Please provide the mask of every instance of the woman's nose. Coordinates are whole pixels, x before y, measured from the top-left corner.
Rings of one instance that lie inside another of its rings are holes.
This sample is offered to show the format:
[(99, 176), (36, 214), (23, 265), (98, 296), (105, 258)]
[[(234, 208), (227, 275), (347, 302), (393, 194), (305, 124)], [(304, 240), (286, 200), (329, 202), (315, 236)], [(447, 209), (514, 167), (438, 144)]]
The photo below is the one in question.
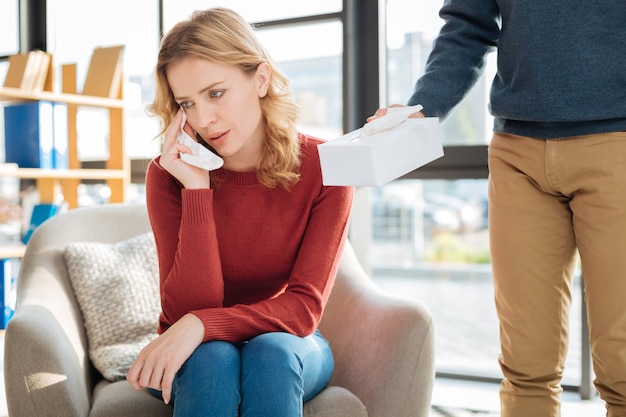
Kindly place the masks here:
[(214, 109), (211, 108), (211, 106), (206, 106), (197, 105), (197, 118), (199, 127), (206, 128), (215, 123), (216, 119), (216, 115)]

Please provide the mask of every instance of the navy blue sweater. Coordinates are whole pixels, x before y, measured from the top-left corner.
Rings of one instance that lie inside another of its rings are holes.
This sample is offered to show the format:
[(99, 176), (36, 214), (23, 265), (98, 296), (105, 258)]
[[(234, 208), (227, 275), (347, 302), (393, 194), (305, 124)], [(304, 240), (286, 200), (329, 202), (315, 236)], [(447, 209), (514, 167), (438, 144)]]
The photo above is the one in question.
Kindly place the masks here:
[(626, 1), (619, 0), (446, 0), (439, 14), (445, 21), (428, 60), (425, 73), (416, 83), (414, 92), (408, 104), (422, 104), (426, 115), (444, 118), (465, 95), (482, 73), (487, 52), (497, 50), (497, 74), (493, 81), (490, 96), (490, 110), (495, 118), (494, 131), (547, 139), (626, 130)]

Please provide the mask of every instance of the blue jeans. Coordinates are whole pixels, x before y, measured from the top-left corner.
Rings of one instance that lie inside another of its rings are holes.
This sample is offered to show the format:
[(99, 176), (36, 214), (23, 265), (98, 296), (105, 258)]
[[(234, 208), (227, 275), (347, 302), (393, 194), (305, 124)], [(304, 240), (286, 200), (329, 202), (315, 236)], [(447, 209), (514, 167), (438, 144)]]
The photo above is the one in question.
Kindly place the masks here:
[[(246, 342), (234, 344), (221, 341), (206, 342), (200, 345), (177, 373), (173, 382), (171, 403), (174, 407), (174, 417), (237, 417), (257, 417), (261, 416), (284, 417), (302, 416), (303, 404), (324, 389), (330, 381), (334, 368), (334, 360), (328, 343), (317, 330), (314, 334), (304, 338), (281, 332), (262, 334)], [(161, 391), (149, 390), (155, 396), (161, 399)]]

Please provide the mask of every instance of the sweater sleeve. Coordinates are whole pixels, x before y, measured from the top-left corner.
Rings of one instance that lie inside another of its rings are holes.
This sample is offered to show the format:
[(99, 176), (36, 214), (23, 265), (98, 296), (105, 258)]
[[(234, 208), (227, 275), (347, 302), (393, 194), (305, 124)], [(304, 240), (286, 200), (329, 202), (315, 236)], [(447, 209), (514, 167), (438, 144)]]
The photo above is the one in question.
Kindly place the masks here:
[(478, 0), (470, 2), (466, 0), (446, 0), (439, 14), (445, 22), (436, 39), (432, 50), (427, 61), (424, 75), (417, 80), (413, 93), (408, 102), (409, 105), (421, 104), (424, 108), (425, 116), (445, 118), (449, 113), (464, 97), (481, 75), (485, 65), (486, 54), (496, 47), (499, 34), (499, 11), (495, 0)]
[[(162, 310), (159, 331), (163, 331), (191, 310), (208, 306), (221, 307), (224, 293), (223, 280), (212, 209), (213, 190), (186, 190), (170, 175), (158, 165), (158, 158), (149, 165), (146, 175), (146, 191), (148, 212), (157, 247), (159, 266)], [(198, 274), (202, 274), (202, 279), (198, 279)]]

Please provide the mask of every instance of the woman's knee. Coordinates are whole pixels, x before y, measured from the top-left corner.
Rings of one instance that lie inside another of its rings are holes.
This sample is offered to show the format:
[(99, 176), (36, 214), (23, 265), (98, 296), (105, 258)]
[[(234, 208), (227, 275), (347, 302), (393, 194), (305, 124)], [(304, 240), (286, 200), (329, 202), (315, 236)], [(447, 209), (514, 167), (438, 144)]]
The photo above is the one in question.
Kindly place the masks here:
[(299, 341), (299, 337), (286, 333), (277, 332), (273, 333), (268, 333), (260, 335), (250, 340), (246, 345), (242, 352), (242, 363), (244, 367), (248, 363), (252, 363), (256, 367), (265, 365), (273, 369), (285, 365), (301, 367), (301, 361), (297, 354), (296, 349), (293, 344)]
[[(239, 351), (236, 346), (226, 342), (217, 341), (204, 343), (199, 346), (183, 365), (174, 378), (172, 394), (172, 402), (181, 415), (202, 415), (198, 410), (205, 412), (212, 410), (232, 410), (236, 413), (240, 400), (240, 380), (241, 368)], [(211, 415), (230, 415), (225, 412), (216, 412)]]
[(186, 373), (200, 373), (204, 374), (208, 371), (212, 373), (218, 372), (222, 374), (231, 372), (237, 375), (240, 371), (240, 353), (236, 346), (230, 343), (221, 341), (213, 341), (200, 344), (177, 373), (179, 377)]
[(323, 389), (329, 382), (333, 372), (334, 364), (330, 348), (323, 338), (319, 335), (303, 338), (286, 333), (269, 333), (257, 337), (248, 342), (242, 353), (242, 390), (256, 398), (260, 395), (267, 395), (267, 388), (272, 387), (274, 392), (282, 393), (283, 402), (286, 396), (293, 399), (296, 403), (300, 403), (304, 400), (309, 399)]

